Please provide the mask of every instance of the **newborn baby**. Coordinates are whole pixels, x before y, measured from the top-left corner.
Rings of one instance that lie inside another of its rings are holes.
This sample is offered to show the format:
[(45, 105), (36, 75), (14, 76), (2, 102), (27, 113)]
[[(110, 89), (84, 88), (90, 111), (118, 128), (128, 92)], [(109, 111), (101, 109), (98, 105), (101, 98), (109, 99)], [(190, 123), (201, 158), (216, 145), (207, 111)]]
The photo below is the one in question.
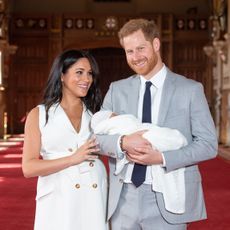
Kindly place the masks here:
[(91, 121), (91, 127), (95, 134), (105, 134), (112, 135), (114, 134), (127, 135), (137, 131), (144, 130), (148, 130), (142, 136), (147, 139), (152, 145), (155, 148), (162, 152), (170, 150), (175, 150), (180, 148), (183, 146), (187, 145), (187, 141), (185, 137), (177, 130), (164, 127), (160, 127), (156, 125), (149, 123), (142, 123), (134, 116), (130, 114), (116, 115), (115, 113), (105, 110), (107, 111), (100, 111), (94, 114)]

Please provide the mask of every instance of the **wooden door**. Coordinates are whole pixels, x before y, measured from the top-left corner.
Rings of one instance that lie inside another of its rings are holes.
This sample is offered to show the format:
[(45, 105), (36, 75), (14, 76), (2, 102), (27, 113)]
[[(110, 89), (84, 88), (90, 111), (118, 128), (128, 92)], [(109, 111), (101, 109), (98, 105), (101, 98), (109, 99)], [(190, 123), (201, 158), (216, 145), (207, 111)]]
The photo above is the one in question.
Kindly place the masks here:
[(9, 128), (8, 132), (12, 134), (18, 133), (22, 133), (24, 129), (24, 124), (25, 118), (28, 112), (35, 106), (40, 102), (45, 82), (48, 76), (48, 39), (45, 37), (21, 37), (12, 42), (17, 45), (18, 49), (13, 59), (11, 74), (8, 83), (8, 99), (7, 97), (8, 105), (8, 114)]
[(122, 48), (98, 48), (96, 49), (92, 49), (91, 51), (95, 58), (98, 63), (100, 71), (100, 86), (103, 96), (105, 95), (108, 89), (111, 82), (114, 81), (124, 78), (126, 78), (131, 75), (133, 74), (133, 72), (129, 67), (126, 61), (125, 54)]

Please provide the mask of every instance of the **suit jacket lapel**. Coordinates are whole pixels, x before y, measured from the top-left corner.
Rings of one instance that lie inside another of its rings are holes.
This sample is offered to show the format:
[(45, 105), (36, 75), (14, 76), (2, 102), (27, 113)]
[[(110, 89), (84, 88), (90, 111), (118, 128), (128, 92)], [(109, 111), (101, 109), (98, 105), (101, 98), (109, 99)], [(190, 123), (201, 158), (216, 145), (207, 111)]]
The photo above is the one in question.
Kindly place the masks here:
[(176, 87), (175, 83), (175, 79), (172, 74), (170, 76), (170, 72), (167, 68), (167, 73), (163, 87), (162, 93), (160, 106), (158, 118), (158, 125), (162, 126), (164, 123), (168, 110), (170, 106), (171, 99)]
[(136, 116), (137, 118), (138, 108), (139, 91), (140, 85), (140, 77), (138, 75), (134, 75), (131, 80), (131, 82), (127, 89), (128, 94), (128, 98), (127, 113), (130, 113)]

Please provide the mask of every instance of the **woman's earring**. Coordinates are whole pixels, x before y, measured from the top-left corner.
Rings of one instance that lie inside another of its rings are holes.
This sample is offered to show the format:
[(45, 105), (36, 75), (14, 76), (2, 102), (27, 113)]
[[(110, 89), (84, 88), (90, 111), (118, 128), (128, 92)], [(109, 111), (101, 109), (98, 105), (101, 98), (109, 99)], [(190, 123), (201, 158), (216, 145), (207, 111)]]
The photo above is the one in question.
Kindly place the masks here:
[(61, 82), (65, 81), (63, 79), (63, 74), (62, 72), (61, 78)]

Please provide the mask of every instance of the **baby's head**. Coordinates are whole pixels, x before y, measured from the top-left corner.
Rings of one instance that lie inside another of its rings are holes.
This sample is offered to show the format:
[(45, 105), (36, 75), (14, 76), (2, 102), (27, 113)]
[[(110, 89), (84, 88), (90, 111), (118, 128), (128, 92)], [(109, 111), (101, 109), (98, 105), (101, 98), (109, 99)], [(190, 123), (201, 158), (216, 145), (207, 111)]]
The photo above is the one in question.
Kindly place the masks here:
[(97, 125), (101, 122), (106, 120), (112, 117), (116, 116), (116, 114), (111, 111), (107, 110), (103, 110), (105, 111), (99, 111), (95, 113), (92, 117), (91, 122), (91, 128), (94, 130)]
[(113, 112), (112, 113), (110, 116), (110, 118), (117, 116), (119, 114), (117, 114)]

